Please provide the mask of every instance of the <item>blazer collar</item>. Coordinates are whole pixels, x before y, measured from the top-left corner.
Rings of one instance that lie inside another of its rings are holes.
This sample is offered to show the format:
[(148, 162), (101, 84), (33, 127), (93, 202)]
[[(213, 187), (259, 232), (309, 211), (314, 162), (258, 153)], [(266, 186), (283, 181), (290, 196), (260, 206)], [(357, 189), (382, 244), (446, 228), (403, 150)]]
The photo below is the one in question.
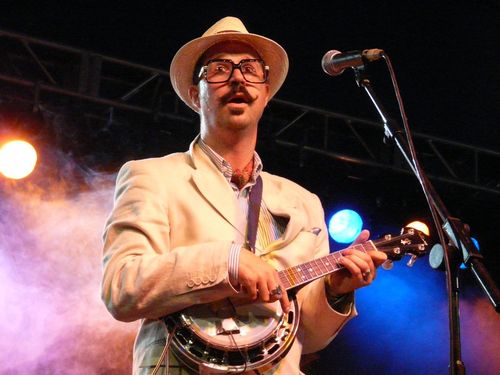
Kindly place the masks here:
[(200, 148), (197, 144), (199, 134), (191, 144), (188, 152), (191, 158), (193, 164), (194, 170), (192, 174), (192, 179), (198, 190), (213, 207), (217, 211), (232, 225), (236, 224), (237, 201), (234, 193), (230, 185), (223, 175), (209, 158)]

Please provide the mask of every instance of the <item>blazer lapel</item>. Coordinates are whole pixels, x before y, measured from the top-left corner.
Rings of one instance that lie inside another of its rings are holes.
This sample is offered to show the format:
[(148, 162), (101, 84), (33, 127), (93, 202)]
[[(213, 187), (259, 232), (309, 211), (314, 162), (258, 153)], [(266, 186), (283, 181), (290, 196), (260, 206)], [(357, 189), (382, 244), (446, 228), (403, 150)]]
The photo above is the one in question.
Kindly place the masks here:
[(193, 163), (195, 169), (192, 175), (192, 179), (199, 191), (220, 215), (232, 225), (236, 225), (236, 216), (238, 207), (235, 195), (230, 185), (222, 174), (208, 157), (196, 144), (198, 137), (192, 143), (189, 150)]

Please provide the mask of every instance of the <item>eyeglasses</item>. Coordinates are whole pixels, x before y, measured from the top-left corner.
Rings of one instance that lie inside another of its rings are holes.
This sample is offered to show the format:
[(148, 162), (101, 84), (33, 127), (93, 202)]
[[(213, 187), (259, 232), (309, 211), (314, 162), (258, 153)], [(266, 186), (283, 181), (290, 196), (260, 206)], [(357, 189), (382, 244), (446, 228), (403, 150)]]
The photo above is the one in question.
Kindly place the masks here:
[(226, 59), (213, 59), (208, 61), (205, 65), (201, 67), (198, 77), (200, 79), (205, 78), (208, 83), (221, 83), (229, 81), (233, 73), (234, 69), (239, 69), (247, 82), (254, 83), (265, 83), (268, 78), (269, 67), (265, 65), (264, 61), (260, 59), (243, 59), (236, 65), (232, 60)]

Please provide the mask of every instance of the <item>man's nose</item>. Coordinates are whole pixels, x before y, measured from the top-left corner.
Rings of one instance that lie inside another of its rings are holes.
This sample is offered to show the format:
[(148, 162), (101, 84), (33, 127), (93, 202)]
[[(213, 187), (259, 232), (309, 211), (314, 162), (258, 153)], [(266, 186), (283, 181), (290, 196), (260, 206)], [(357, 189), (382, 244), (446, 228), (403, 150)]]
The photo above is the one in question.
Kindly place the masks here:
[(244, 78), (242, 73), (240, 69), (238, 68), (234, 68), (230, 80), (232, 82), (243, 83), (245, 82), (245, 78)]

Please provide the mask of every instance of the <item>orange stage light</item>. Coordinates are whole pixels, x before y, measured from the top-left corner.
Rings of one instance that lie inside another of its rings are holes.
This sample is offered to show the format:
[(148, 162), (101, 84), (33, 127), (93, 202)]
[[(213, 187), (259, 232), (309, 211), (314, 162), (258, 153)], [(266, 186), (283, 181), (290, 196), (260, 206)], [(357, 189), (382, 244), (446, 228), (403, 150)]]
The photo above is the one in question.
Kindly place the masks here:
[(37, 153), (34, 147), (28, 142), (20, 140), (14, 140), (3, 144), (0, 148), (0, 172), (6, 177), (12, 179), (22, 179), (29, 175), (35, 168), (37, 160)]
[(423, 233), (427, 236), (431, 236), (430, 235), (429, 227), (424, 222), (418, 221), (414, 221), (404, 226), (407, 227), (412, 228), (418, 230)]

